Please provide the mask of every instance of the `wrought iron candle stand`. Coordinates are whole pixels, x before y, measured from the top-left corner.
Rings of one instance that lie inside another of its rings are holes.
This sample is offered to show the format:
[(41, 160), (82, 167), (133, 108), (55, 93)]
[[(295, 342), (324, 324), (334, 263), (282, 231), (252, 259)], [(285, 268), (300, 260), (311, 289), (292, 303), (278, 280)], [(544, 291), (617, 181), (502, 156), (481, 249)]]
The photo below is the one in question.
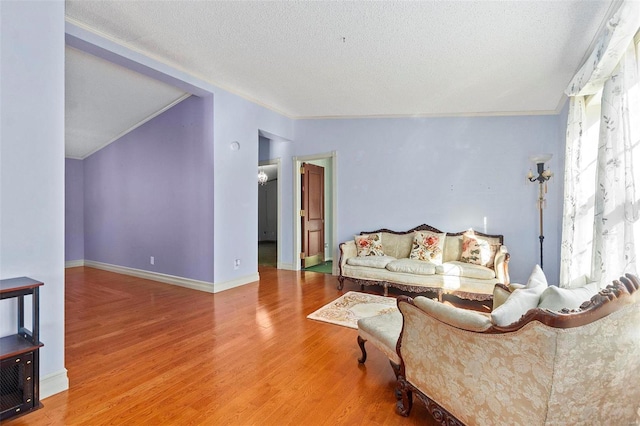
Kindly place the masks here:
[(552, 154), (542, 154), (530, 157), (530, 158), (537, 166), (537, 176), (534, 175), (530, 169), (527, 177), (530, 182), (538, 182), (539, 184), (538, 208), (539, 212), (539, 227), (540, 233), (539, 237), (540, 247), (540, 267), (543, 268), (543, 243), (544, 239), (543, 226), (543, 209), (546, 203), (545, 196), (547, 189), (547, 182), (552, 176), (552, 172), (548, 169), (545, 170), (544, 165), (552, 158)]

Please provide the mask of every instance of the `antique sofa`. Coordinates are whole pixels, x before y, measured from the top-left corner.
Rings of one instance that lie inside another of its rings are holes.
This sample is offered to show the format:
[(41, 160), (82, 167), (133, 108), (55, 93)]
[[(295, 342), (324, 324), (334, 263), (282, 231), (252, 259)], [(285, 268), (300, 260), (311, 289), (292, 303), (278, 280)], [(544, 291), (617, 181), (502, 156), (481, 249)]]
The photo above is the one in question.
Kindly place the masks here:
[[(338, 289), (342, 290), (345, 279), (361, 285), (381, 285), (386, 296), (390, 286), (405, 291), (418, 293), (435, 292), (441, 301), (443, 293), (452, 293), (459, 297), (474, 300), (491, 300), (495, 283), (509, 284), (508, 264), (510, 255), (504, 245), (502, 235), (492, 235), (471, 231), (445, 233), (428, 225), (424, 224), (404, 232), (398, 232), (385, 229), (369, 232), (362, 232), (352, 240), (340, 244), (339, 280)], [(423, 240), (436, 242), (431, 246), (420, 246)], [(382, 249), (371, 249), (372, 243), (379, 243)]]
[[(510, 325), (495, 325), (496, 319), (478, 312), (461, 309), (419, 296), (413, 299), (405, 296), (399, 296), (398, 306), (402, 319), (400, 335), (396, 345), (397, 381), (396, 397), (398, 413), (406, 416), (410, 414), (414, 394), (425, 405), (430, 413), (443, 425), (466, 424), (490, 425), (494, 424), (559, 425), (573, 424), (614, 425), (631, 425), (640, 422), (640, 286), (637, 277), (628, 274), (604, 289), (576, 309), (560, 308), (556, 301), (554, 310), (537, 307), (529, 310)], [(533, 291), (526, 290), (531, 303), (542, 300), (540, 289)], [(549, 293), (558, 293), (557, 287)]]

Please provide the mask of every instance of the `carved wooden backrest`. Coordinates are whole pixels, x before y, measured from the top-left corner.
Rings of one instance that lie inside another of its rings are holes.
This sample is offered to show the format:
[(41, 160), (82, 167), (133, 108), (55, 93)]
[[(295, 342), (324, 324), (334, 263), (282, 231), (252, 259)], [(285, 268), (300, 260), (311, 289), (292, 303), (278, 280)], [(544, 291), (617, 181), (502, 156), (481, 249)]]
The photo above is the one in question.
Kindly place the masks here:
[[(360, 232), (360, 235), (370, 234), (375, 233), (382, 232), (400, 235), (412, 233), (415, 231), (430, 231), (436, 233), (440, 233), (445, 232), (426, 224), (422, 224), (411, 229), (407, 231), (395, 231), (384, 228), (373, 231), (366, 231)], [(479, 236), (491, 238), (496, 238), (500, 240), (500, 244), (504, 244), (504, 239), (503, 235), (499, 235), (487, 234), (474, 230), (474, 234)], [(460, 236), (469, 231), (467, 230), (457, 232), (447, 232), (447, 236)]]
[(630, 303), (638, 303), (640, 282), (636, 276), (631, 274), (627, 274), (603, 289), (589, 300), (582, 304), (579, 309), (571, 311), (557, 312), (541, 309), (532, 309), (518, 321), (506, 327), (495, 326), (485, 332), (490, 333), (515, 331), (532, 321), (538, 321), (548, 326), (556, 328), (571, 328), (581, 326), (595, 321), (604, 317)]

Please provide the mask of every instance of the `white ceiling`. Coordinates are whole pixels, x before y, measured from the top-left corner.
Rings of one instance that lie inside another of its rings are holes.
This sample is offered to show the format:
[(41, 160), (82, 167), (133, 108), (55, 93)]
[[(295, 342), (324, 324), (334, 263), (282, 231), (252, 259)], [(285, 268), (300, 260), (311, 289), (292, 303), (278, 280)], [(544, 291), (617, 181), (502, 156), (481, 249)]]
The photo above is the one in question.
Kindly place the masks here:
[(86, 53), (67, 47), (65, 51), (65, 93), (65, 157), (82, 159), (105, 146), (131, 130), (147, 121), (184, 98), (186, 94), (178, 89)]
[[(88, 1), (66, 0), (66, 15), (68, 21), (204, 80), (293, 118), (393, 116), (491, 115), (498, 114), (555, 114), (563, 104), (563, 90), (582, 63), (615, 0), (459, 1), (374, 2), (310, 1)], [(74, 87), (86, 78), (86, 70), (75, 70), (72, 59), (69, 65), (67, 108), (102, 108), (114, 90), (93, 94), (87, 105), (84, 87)], [(99, 87), (116, 87), (123, 78), (111, 75), (113, 67), (97, 74), (104, 78)], [(102, 110), (94, 121), (111, 126), (111, 114)], [(153, 90), (144, 92), (136, 81), (136, 102), (152, 96)], [(118, 109), (125, 105), (115, 100)], [(83, 118), (87, 125), (96, 123)]]

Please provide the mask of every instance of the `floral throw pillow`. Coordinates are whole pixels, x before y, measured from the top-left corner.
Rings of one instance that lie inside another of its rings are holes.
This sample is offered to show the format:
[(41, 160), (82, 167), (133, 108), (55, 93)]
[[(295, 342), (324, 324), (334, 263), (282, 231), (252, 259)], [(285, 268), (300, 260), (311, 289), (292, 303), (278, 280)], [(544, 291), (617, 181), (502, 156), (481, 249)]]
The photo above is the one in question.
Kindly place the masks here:
[(495, 257), (498, 251), (499, 245), (491, 244), (486, 240), (469, 233), (463, 235), (462, 252), (460, 260), (463, 262), (480, 265), (493, 268)]
[(384, 256), (381, 238), (381, 233), (371, 234), (359, 235), (355, 236), (355, 242), (357, 249), (357, 256)]
[(443, 256), (443, 251), (446, 233), (436, 233), (428, 231), (414, 231), (414, 238), (410, 255), (410, 259), (415, 259), (425, 261), (430, 261), (437, 264), (442, 264)]

